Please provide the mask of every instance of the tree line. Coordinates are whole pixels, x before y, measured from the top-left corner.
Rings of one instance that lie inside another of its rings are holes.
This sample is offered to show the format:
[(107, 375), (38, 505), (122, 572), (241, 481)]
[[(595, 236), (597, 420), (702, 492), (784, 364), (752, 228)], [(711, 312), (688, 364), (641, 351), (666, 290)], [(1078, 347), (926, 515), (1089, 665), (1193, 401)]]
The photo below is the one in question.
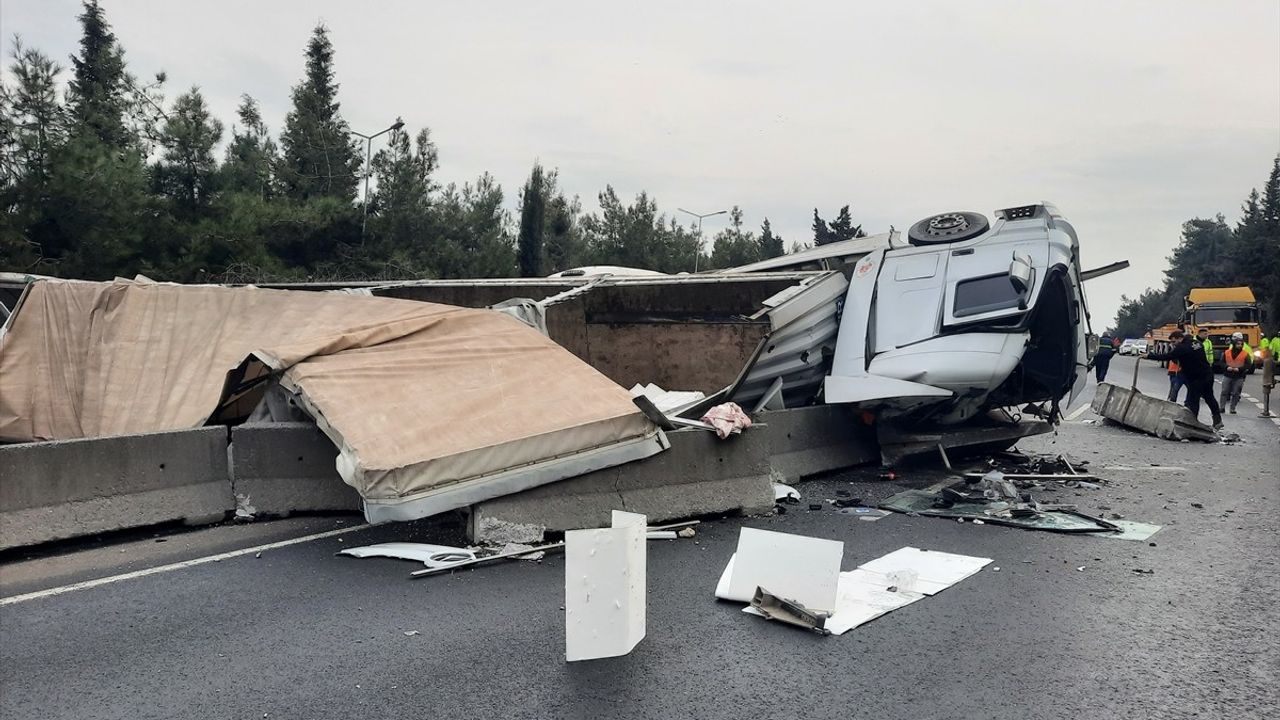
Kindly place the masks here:
[[(758, 232), (744, 228), (743, 210), (733, 206), (729, 222), (705, 251), (697, 229), (659, 211), (656, 200), (643, 191), (628, 202), (609, 185), (598, 195), (598, 211), (584, 213), (580, 199), (561, 190), (558, 172), (535, 163), (518, 196), (518, 220), (505, 207), (504, 188), (487, 172), (468, 182), (441, 184), (437, 147), (428, 128), (411, 131), (399, 119), (366, 167), (363, 143), (342, 118), (333, 44), (324, 25), (316, 26), (305, 49), (303, 77), (291, 90), (291, 107), (278, 134), (266, 126), (258, 102), (245, 94), (229, 127), (213, 115), (198, 86), (166, 100), (163, 72), (144, 82), (128, 70), (124, 52), (97, 0), (86, 0), (80, 15), (81, 39), (63, 92), (64, 67), (17, 37), (0, 96), (0, 270), (96, 279), (142, 274), (176, 282), (239, 282), (537, 276), (587, 264), (621, 265), (671, 272), (730, 267), (785, 254), (784, 242), (766, 217)], [(828, 224), (814, 211), (814, 244), (860, 236), (847, 206)], [(365, 198), (360, 191), (371, 175), (374, 189)]]
[(1123, 296), (1113, 333), (1121, 337), (1141, 337), (1148, 329), (1179, 321), (1184, 305), (1184, 299), (1192, 287), (1250, 286), (1265, 312), (1264, 330), (1270, 334), (1280, 328), (1280, 155), (1273, 160), (1271, 170), (1261, 192), (1256, 188), (1251, 191), (1242, 205), (1240, 218), (1234, 226), (1229, 226), (1224, 215), (1219, 214), (1212, 218), (1195, 218), (1183, 223), (1181, 238), (1170, 257), (1162, 286), (1147, 289), (1135, 298)]

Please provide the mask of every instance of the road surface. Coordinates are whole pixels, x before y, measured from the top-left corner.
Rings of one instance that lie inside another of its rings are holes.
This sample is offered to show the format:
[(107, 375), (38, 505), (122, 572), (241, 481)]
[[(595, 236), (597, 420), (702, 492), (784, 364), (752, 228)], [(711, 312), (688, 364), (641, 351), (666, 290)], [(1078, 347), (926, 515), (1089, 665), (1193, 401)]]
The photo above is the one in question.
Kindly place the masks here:
[[(390, 540), (458, 542), (459, 527), (444, 522), (357, 528), (358, 518), (308, 518), (207, 530), (94, 544), (50, 555), (8, 557), (0, 572), (0, 718), (336, 718), (369, 717), (547, 718), (1057, 718), (1280, 718), (1280, 427), (1250, 407), (1226, 422), (1242, 439), (1237, 445), (1170, 443), (1099, 423), (1087, 409), (1052, 434), (1022, 441), (1025, 452), (1070, 452), (1114, 485), (1064, 492), (1084, 509), (1163, 525), (1150, 543), (1053, 534), (902, 515), (866, 522), (804, 504), (780, 516), (707, 520), (694, 539), (649, 543), (647, 636), (628, 657), (574, 664), (563, 662), (563, 557), (498, 565), (410, 581), (411, 562), (333, 556), (344, 547)], [(993, 558), (992, 566), (954, 587), (839, 636), (825, 638), (746, 616), (737, 605), (715, 602), (711, 592), (743, 525), (844, 540), (846, 569), (906, 545)], [(800, 484), (807, 499), (831, 498), (842, 489), (873, 503), (905, 488), (929, 486), (945, 476), (922, 466), (885, 482), (872, 467)], [(1162, 394), (1163, 371), (1144, 362), (1138, 386)], [(1116, 358), (1110, 380), (1128, 384), (1133, 359)], [(272, 547), (281, 540), (337, 531), (319, 539)], [(1260, 397), (1256, 377), (1247, 392)]]

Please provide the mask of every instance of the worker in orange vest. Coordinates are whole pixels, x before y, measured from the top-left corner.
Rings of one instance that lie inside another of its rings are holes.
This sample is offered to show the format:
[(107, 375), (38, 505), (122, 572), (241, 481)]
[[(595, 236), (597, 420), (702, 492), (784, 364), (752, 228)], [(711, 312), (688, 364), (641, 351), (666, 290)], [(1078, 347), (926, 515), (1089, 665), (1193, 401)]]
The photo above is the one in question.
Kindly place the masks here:
[(1245, 344), (1242, 333), (1237, 332), (1232, 335), (1230, 346), (1223, 352), (1224, 375), (1219, 404), (1223, 409), (1229, 408), (1230, 414), (1235, 414), (1248, 370), (1252, 362), (1251, 352)]

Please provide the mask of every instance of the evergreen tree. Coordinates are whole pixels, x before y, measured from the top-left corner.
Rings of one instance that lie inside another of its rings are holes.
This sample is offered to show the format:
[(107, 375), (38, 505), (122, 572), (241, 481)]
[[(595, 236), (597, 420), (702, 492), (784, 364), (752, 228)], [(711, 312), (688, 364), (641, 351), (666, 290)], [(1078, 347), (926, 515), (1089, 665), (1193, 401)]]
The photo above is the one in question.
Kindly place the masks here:
[(433, 227), (443, 246), (439, 267), (440, 277), (511, 277), (516, 268), (514, 245), (511, 235), (509, 214), (503, 209), (504, 194), (501, 187), (491, 175), (484, 173), (473, 183), (464, 184), (461, 189), (452, 183), (444, 189), (433, 213)]
[(852, 222), (849, 205), (845, 205), (840, 210), (836, 219), (830, 222), (829, 226), (831, 235), (831, 242), (836, 242), (865, 237), (861, 225), (854, 226)]
[(217, 177), (217, 163), (213, 152), (222, 135), (222, 123), (211, 116), (204, 99), (198, 88), (194, 87), (188, 92), (178, 97), (163, 127), (162, 136), (163, 156), (153, 171), (159, 191), (173, 201), (176, 212), (180, 218), (191, 219), (203, 214), (211, 203)]
[(546, 199), (546, 208), (544, 238), (545, 262), (542, 270), (552, 273), (579, 266), (585, 262), (585, 249), (579, 225), (579, 217), (581, 213), (581, 205), (577, 197), (568, 199), (558, 187), (558, 170), (553, 170), (544, 174), (544, 195)]
[(730, 225), (715, 236), (708, 269), (721, 269), (737, 267), (761, 260), (761, 246), (752, 233), (743, 231), (743, 211), (736, 205), (730, 210)]
[(221, 186), (228, 192), (255, 194), (265, 200), (274, 197), (276, 192), (273, 168), (277, 161), (277, 148), (262, 118), (257, 102), (251, 96), (243, 95), (237, 112), (238, 124), (233, 126), (231, 140), (227, 148), (221, 171)]
[(25, 48), (20, 39), (15, 39), (10, 73), (15, 80), (14, 86), (0, 85), (0, 206), (4, 214), (0, 218), (0, 267), (32, 271), (45, 259), (54, 219), (47, 214), (53, 154), (66, 140), (66, 111), (58, 99), (57, 85), (61, 67), (37, 50)]
[(305, 77), (292, 91), (293, 107), (287, 115), (281, 139), (281, 157), (279, 174), (285, 194), (290, 198), (303, 201), (317, 197), (330, 197), (350, 202), (355, 200), (361, 162), (359, 151), (346, 123), (341, 116), (333, 67), (334, 50), (325, 27), (319, 24), (313, 32), (307, 48)]
[(769, 219), (767, 217), (763, 220), (759, 240), (759, 254), (762, 259), (769, 259), (782, 256), (785, 252), (784, 239), (780, 236), (774, 235), (772, 231)]
[(520, 276), (525, 277), (541, 277), (544, 245), (546, 204), (543, 170), (540, 164), (535, 162), (531, 174), (522, 191), (521, 204), (521, 217), (517, 248)]
[(836, 218), (828, 223), (819, 215), (818, 210), (814, 209), (813, 231), (814, 235), (814, 245), (817, 246), (866, 236), (860, 225), (854, 225), (852, 221), (849, 206), (845, 205), (840, 209)]
[(415, 141), (411, 141), (409, 131), (392, 130), (386, 147), (375, 154), (372, 164), (377, 186), (371, 202), (373, 211), (370, 237), (366, 249), (367, 258), (381, 266), (373, 272), (383, 278), (397, 276), (418, 277), (434, 274), (431, 269), (438, 263), (440, 249), (435, 241), (430, 227), (433, 196), (437, 189), (434, 174), (438, 166), (438, 151), (431, 138), (429, 128), (418, 131)]
[(139, 269), (143, 240), (150, 229), (146, 221), (159, 215), (148, 197), (144, 163), (136, 135), (128, 129), (126, 113), (130, 106), (123, 48), (119, 46), (96, 0), (88, 0), (80, 17), (82, 32), (79, 55), (72, 58), (74, 74), (68, 89), (69, 117), (67, 141), (53, 152), (45, 211), (50, 221), (43, 236), (45, 257), (58, 260), (58, 274), (93, 279), (132, 274)]
[(72, 57), (73, 77), (69, 85), (70, 114), (75, 125), (74, 133), (84, 139), (94, 139), (110, 150), (122, 151), (133, 147), (136, 139), (126, 127), (125, 120), (128, 107), (128, 83), (123, 52), (109, 26), (97, 0), (85, 0), (82, 14), (78, 16), (81, 26), (80, 54)]
[(814, 207), (812, 228), (814, 245), (819, 246), (827, 244), (834, 241), (834, 235), (827, 223), (819, 214), (817, 208)]

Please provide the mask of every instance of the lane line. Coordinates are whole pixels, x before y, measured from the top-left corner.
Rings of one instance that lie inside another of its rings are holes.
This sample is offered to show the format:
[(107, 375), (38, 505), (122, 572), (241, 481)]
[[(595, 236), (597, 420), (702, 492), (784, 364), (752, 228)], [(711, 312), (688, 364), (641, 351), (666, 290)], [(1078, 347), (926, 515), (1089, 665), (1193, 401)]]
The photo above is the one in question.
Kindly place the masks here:
[(203, 557), (139, 570), (23, 594), (0, 598), (0, 606), (4, 606), (96, 587), (100, 586), (238, 557), (245, 555), (336, 536), (371, 527), (368, 523), (346, 528), (342, 528), (324, 532)]
[(1088, 409), (1091, 405), (1090, 403), (1083, 404), (1075, 410), (1071, 412), (1071, 414), (1067, 416), (1066, 421), (1073, 421), (1081, 415), (1082, 415), (1084, 411)]

